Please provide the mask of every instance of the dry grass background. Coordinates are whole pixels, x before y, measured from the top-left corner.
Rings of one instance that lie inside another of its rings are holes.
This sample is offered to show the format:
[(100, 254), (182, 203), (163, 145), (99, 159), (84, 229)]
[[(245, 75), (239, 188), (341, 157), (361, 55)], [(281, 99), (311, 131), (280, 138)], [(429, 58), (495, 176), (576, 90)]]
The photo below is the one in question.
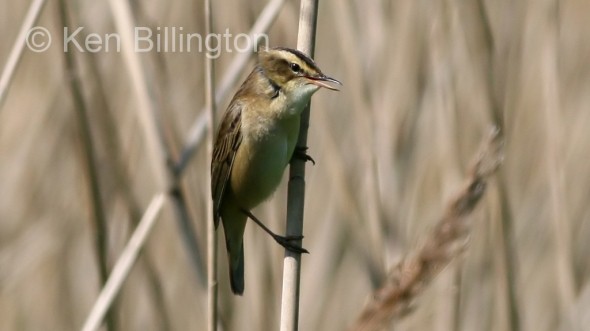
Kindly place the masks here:
[[(590, 329), (590, 167), (587, 159), (590, 155), (590, 27), (587, 23), (590, 4), (587, 0), (541, 1), (373, 1), (320, 1), (316, 59), (323, 70), (345, 83), (341, 93), (319, 92), (313, 100), (309, 144), (317, 166), (308, 166), (304, 234), (304, 246), (312, 252), (302, 258), (300, 330), (344, 330), (354, 322), (371, 292), (384, 278), (387, 269), (422, 241), (459, 188), (473, 155), (493, 124), (503, 129), (506, 160), (473, 217), (468, 249), (416, 298), (411, 313), (391, 327), (397, 330), (582, 330)], [(0, 112), (0, 330), (74, 330), (81, 327), (101, 287), (95, 251), (92, 204), (80, 128), (61, 48), (55, 45), (42, 54), (26, 51)], [(111, 267), (157, 187), (136, 109), (137, 105), (121, 53), (74, 54), (93, 137), (102, 206), (108, 229), (108, 263)], [(181, 239), (174, 209), (167, 205), (116, 304), (118, 330), (200, 330), (205, 328), (206, 291)], [(225, 330), (276, 330), (278, 324), (283, 250), (255, 226), (246, 230), (246, 291), (243, 298), (230, 295), (224, 252), (220, 245), (220, 312)], [(173, 148), (178, 151), (204, 103), (204, 53), (152, 53), (141, 55), (153, 76), (149, 83)], [(181, 26), (189, 32), (204, 32), (203, 2), (133, 1), (138, 26)], [(203, 143), (182, 179), (199, 245), (204, 253), (206, 233), (206, 149)], [(216, 31), (247, 32), (266, 2), (253, 0), (240, 2), (216, 1), (213, 5)], [(69, 1), (70, 24), (101, 34), (116, 32), (107, 2)], [(28, 6), (24, 1), (0, 1), (0, 63), (5, 63)], [(269, 33), (271, 45), (295, 46), (299, 3), (288, 0)], [(283, 231), (287, 193), (285, 184), (257, 213), (271, 228)], [(49, 28), (58, 44), (62, 29), (57, 0), (46, 4), (38, 24)], [(234, 54), (224, 53), (216, 63), (217, 77), (221, 77)]]

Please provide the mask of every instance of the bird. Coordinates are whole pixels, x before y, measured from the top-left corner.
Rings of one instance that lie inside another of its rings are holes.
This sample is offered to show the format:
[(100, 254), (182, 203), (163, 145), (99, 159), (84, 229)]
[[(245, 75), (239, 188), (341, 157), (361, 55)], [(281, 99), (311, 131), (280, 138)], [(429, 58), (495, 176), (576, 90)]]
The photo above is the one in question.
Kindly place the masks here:
[(233, 97), (220, 122), (213, 149), (211, 167), (211, 188), (213, 204), (213, 218), (216, 230), (221, 222), (223, 226), (229, 266), (231, 291), (238, 296), (244, 293), (244, 254), (243, 237), (247, 219), (252, 219), (284, 247), (294, 252), (303, 253), (308, 252), (292, 242), (303, 237), (284, 237), (275, 234), (251, 213), (251, 210), (269, 198), (279, 185), (283, 174), (292, 157), (299, 157), (305, 160), (314, 160), (305, 153), (307, 147), (295, 149), (299, 134), (301, 113), (309, 102), (312, 95), (322, 87), (331, 90), (340, 90), (334, 85), (343, 85), (337, 80), (325, 75), (311, 58), (297, 50), (284, 47), (260, 48), (257, 53), (257, 64)]

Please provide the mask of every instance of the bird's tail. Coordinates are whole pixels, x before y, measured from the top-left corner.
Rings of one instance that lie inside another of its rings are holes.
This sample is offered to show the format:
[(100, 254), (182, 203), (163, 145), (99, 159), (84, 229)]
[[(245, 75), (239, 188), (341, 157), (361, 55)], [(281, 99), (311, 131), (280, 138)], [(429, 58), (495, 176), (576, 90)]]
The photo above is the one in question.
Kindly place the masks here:
[(232, 245), (230, 241), (226, 241), (226, 245), (228, 253), (229, 270), (231, 287), (233, 293), (238, 295), (242, 295), (244, 291), (244, 259), (243, 242), (239, 245)]
[(221, 219), (223, 226), (227, 251), (231, 286), (233, 293), (238, 295), (242, 295), (244, 291), (244, 251), (243, 240), (244, 232), (247, 220), (246, 215), (237, 207), (229, 202), (222, 208)]

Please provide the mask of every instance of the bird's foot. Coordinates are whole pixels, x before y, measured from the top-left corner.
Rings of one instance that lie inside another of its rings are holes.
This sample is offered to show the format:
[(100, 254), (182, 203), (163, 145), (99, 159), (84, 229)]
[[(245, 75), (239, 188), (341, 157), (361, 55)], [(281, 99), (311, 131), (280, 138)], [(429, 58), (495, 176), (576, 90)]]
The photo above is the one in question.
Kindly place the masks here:
[(303, 239), (303, 235), (295, 236), (282, 236), (274, 234), (273, 239), (280, 245), (286, 249), (292, 252), (300, 254), (306, 253), (309, 254), (309, 251), (305, 249), (296, 243), (296, 241)]
[(292, 252), (301, 254), (304, 253), (309, 253), (308, 251), (300, 246), (295, 242), (303, 239), (303, 235), (297, 235), (281, 236), (276, 234), (268, 228), (256, 217), (247, 209), (240, 210), (258, 225), (267, 233), (279, 244), (286, 249)]
[(308, 147), (306, 146), (296, 146), (295, 150), (294, 151), (293, 158), (297, 158), (304, 161), (304, 162), (311, 161), (314, 166), (316, 164), (314, 159), (309, 155), (307, 153)]

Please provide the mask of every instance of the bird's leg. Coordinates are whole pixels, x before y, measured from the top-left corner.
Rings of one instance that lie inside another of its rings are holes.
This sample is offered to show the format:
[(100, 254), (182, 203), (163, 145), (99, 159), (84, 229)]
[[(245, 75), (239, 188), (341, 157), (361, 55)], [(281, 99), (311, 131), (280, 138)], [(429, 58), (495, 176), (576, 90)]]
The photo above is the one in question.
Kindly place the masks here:
[(308, 147), (306, 146), (296, 146), (293, 154), (292, 158), (297, 158), (302, 160), (306, 162), (311, 161), (313, 165), (315, 165), (315, 161), (311, 156), (307, 154)]
[(267, 227), (256, 217), (249, 211), (244, 209), (240, 210), (245, 214), (258, 225), (266, 232), (279, 244), (286, 249), (293, 252), (301, 254), (304, 253), (309, 253), (307, 250), (292, 242), (294, 241), (303, 239), (303, 236), (282, 236), (278, 235), (273, 232)]

